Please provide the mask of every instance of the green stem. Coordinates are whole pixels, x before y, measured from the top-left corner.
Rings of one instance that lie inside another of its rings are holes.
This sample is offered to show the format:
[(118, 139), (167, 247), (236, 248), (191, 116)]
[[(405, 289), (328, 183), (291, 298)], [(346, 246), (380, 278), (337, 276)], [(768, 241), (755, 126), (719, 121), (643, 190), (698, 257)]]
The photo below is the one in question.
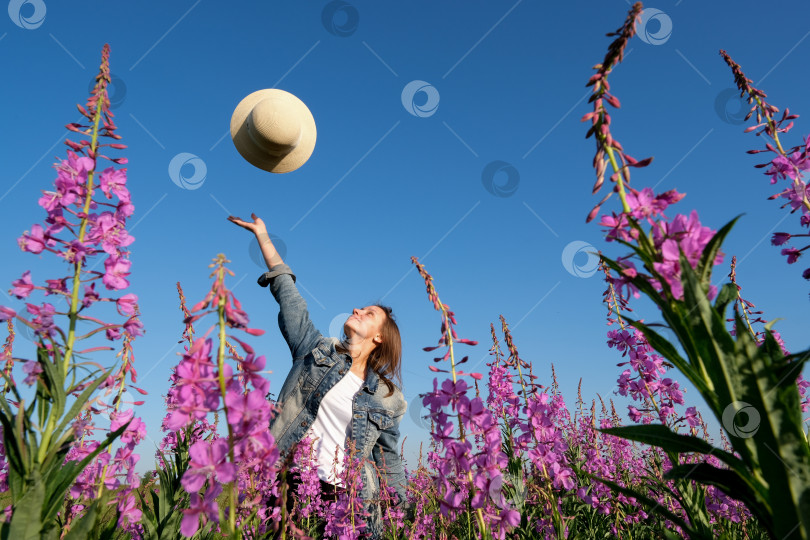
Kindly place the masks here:
[[(615, 156), (613, 147), (605, 144), (605, 148), (611, 164), (617, 176), (616, 182), (620, 199), (621, 201), (624, 212), (629, 214), (631, 210), (626, 198), (626, 193), (624, 185), (624, 181), (622, 173)], [(605, 138), (600, 135), (600, 136), (604, 145)]]
[[(64, 373), (67, 374), (73, 352), (78, 311), (79, 287), (80, 289), (82, 262), (74, 262), (74, 271), (70, 310), (68, 314), (70, 321), (68, 335), (65, 348), (64, 367)], [(107, 88), (100, 88), (94, 118), (90, 149), (90, 154), (95, 157), (93, 170), (88, 171), (85, 189), (85, 199), (83, 213), (87, 217), (90, 208), (95, 169), (95, 158), (98, 145), (98, 137), (99, 125), (102, 114), (102, 105)], [(81, 218), (78, 242), (83, 242), (87, 231), (88, 217)]]
[[(759, 96), (753, 95), (759, 108), (765, 117), (772, 133), (772, 138), (775, 143), (779, 153), (782, 157), (787, 157), (787, 153), (782, 146), (778, 136), (776, 124), (773, 120), (772, 115), (764, 106)], [(801, 174), (797, 166), (791, 162), (797, 177), (793, 181), (794, 185), (797, 189), (796, 192), (802, 192), (802, 203), (808, 211), (810, 208), (810, 203), (802, 186), (799, 179)]]
[[(65, 352), (61, 374), (64, 379), (56, 383), (63, 385), (66, 378), (73, 352), (78, 314), (78, 301), (82, 264), (81, 262), (75, 262), (70, 309), (68, 313), (69, 321), (69, 330), (65, 345)], [(38, 450), (37, 456), (40, 463), (45, 459), (58, 419), (53, 408), (51, 410), (47, 424), (42, 434), (42, 440)], [(94, 117), (90, 151), (94, 157), (98, 146), (98, 129), (102, 113), (102, 103), (106, 89), (100, 87), (97, 105)], [(88, 172), (87, 177), (85, 201), (83, 212), (86, 217), (90, 209), (93, 181), (95, 169), (95, 157), (94, 160), (94, 168)], [(88, 218), (85, 217), (81, 219), (78, 241), (83, 242), (86, 233)]]
[[(223, 409), (227, 420), (228, 410), (225, 402), (226, 394), (226, 383), (224, 373), (225, 347), (225, 342), (226, 338), (225, 333), (226, 324), (224, 311), (226, 299), (224, 296), (220, 298), (218, 306), (218, 317), (219, 343), (217, 357), (219, 386), (223, 402)], [(228, 520), (230, 528), (230, 532), (236, 532), (235, 520), (237, 495), (237, 486), (235, 481), (230, 483), (228, 492), (229, 502), (229, 511)], [(226, 421), (228, 433), (229, 449), (229, 456), (231, 463), (236, 464), (234, 452), (234, 446), (233, 442), (234, 438), (231, 425)], [(224, 279), (224, 269), (220, 266), (218, 280), (221, 283)]]
[[(445, 323), (445, 334), (449, 350), (451, 365), (452, 380), (456, 384), (457, 378), (454, 356), (453, 342), (451, 321), (446, 308), (437, 295), (437, 301), (441, 308), (442, 316)], [(483, 512), (479, 507), (476, 512), (478, 523), (482, 534), (486, 529), (486, 525), (483, 518)], [(464, 432), (462, 420), (459, 415), (458, 419), (460, 431), (460, 440), (464, 440)], [(471, 471), (468, 471), (468, 479), (472, 487), (474, 482)]]
[[(128, 352), (128, 348), (129, 338), (125, 338), (125, 341), (123, 353), (123, 361), (121, 381), (115, 398), (114, 399), (114, 404), (113, 411), (117, 412), (120, 405), (120, 401), (124, 391), (125, 387), (126, 372), (125, 371), (130, 360), (130, 356)], [(102, 494), (109, 464), (105, 464), (102, 471), (96, 497), (100, 498)]]

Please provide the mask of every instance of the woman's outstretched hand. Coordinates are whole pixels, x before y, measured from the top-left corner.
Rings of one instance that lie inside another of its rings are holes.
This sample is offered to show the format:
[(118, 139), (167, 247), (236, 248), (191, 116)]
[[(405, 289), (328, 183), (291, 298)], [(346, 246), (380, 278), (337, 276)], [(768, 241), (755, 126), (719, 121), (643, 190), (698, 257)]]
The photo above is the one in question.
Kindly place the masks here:
[(248, 222), (234, 216), (229, 216), (227, 219), (233, 223), (254, 233), (258, 237), (262, 233), (267, 234), (267, 229), (263, 220), (252, 213), (251, 216), (254, 222)]
[(263, 220), (252, 213), (251, 216), (253, 222), (248, 222), (234, 216), (229, 216), (227, 219), (233, 223), (254, 233), (257, 239), (264, 259), (269, 269), (273, 266), (284, 263), (277, 251), (270, 238), (265, 224)]

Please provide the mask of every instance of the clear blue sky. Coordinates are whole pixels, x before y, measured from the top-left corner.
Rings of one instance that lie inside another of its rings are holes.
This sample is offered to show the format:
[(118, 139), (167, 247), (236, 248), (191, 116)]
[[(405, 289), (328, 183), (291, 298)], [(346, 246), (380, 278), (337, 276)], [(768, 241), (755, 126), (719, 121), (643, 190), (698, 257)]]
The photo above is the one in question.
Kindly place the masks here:
[[(45, 2), (22, 4), (22, 20), (2, 17), (0, 28), (4, 136), (0, 180), (0, 282), (4, 291), (28, 268), (38, 283), (67, 274), (55, 258), (20, 253), (15, 238), (45, 216), (36, 199), (52, 184), (54, 158), (65, 154), (63, 125), (78, 119), (74, 103), (85, 101), (104, 43), (110, 43), (116, 120), (129, 158), (129, 186), (134, 200), (131, 291), (138, 293), (147, 335), (134, 343), (141, 385), (151, 393), (141, 410), (151, 437), (142, 448), (142, 466), (151, 468), (171, 366), (176, 363), (182, 324), (174, 283), (181, 281), (191, 304), (202, 298), (209, 286), (207, 263), (224, 251), (236, 275), (229, 283), (264, 336), (251, 341), (268, 359), (272, 389), (278, 391), (290, 365), (289, 353), (277, 327), (275, 301), (255, 281), (263, 271), (251, 255), (250, 234), (226, 221), (227, 215), (259, 214), (283, 243), (315, 324), (327, 334), (334, 319), (378, 299), (393, 307), (403, 333), (405, 397), (418, 408), (417, 394), (431, 389), (430, 354), (420, 350), (438, 339), (440, 323), (408, 258), (416, 254), (434, 276), (441, 298), (457, 313), (459, 335), (482, 342), (470, 352), (472, 366), (487, 356), (490, 324), (502, 313), (511, 324), (518, 349), (547, 384), (552, 361), (571, 406), (581, 377), (584, 398), (611, 397), (619, 371), (617, 354), (605, 346), (605, 313), (600, 276), (578, 277), (563, 265), (563, 250), (574, 241), (589, 244), (615, 257), (623, 252), (605, 243), (598, 226), (583, 221), (597, 199), (591, 195), (593, 143), (578, 120), (588, 110), (585, 83), (629, 9), (628, 2), (455, 1), (451, 2), (216, 2), (205, 0), (117, 2)], [(665, 1), (647, 6), (663, 12), (646, 27), (648, 43), (636, 38), (610, 83), (624, 106), (614, 117), (614, 134), (636, 158), (655, 155), (654, 165), (633, 175), (635, 187), (677, 188), (688, 196), (672, 210), (698, 210), (704, 224), (718, 228), (739, 213), (745, 213), (726, 243), (727, 262), (736, 253), (743, 294), (776, 319), (790, 350), (807, 348), (808, 285), (769, 242), (769, 232), (797, 229), (796, 219), (765, 198), (775, 190), (744, 151), (761, 143), (743, 132), (729, 91), (733, 80), (717, 49), (725, 48), (776, 105), (810, 116), (805, 59), (810, 51), (809, 6), (799, 0), (779, 2), (763, 14), (760, 2)], [(300, 170), (275, 176), (251, 166), (238, 155), (227, 133), (234, 106), (250, 92), (274, 86), (294, 93), (311, 108), (319, 133), (313, 156)], [(428, 436), (409, 414), (401, 425), (409, 457)], [(194, 190), (175, 185), (168, 171), (171, 159), (184, 152), (200, 158), (180, 169)], [(810, 131), (810, 124), (802, 117), (786, 142), (791, 146)], [(588, 257), (583, 251), (567, 263), (588, 276)], [(405, 98), (401, 93), (414, 80), (434, 87)], [(647, 302), (638, 301), (637, 313), (659, 321)], [(489, 183), (496, 195), (484, 188), (483, 173), (500, 168)], [(31, 355), (32, 344), (20, 340), (17, 355)], [(2, 297), (0, 303), (21, 309), (23, 302)], [(718, 279), (728, 273), (727, 263), (716, 270)]]

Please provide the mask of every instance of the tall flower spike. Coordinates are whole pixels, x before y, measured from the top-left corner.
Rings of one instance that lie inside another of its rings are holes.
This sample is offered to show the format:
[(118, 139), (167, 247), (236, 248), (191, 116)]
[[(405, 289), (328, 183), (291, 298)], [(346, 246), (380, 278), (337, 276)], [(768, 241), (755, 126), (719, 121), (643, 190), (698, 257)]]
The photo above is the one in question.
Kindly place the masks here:
[[(783, 146), (779, 134), (788, 132), (793, 126), (793, 121), (799, 115), (791, 114), (786, 107), (780, 118), (778, 117), (779, 109), (765, 101), (766, 95), (762, 90), (755, 88), (737, 63), (733, 61), (726, 51), (721, 50), (720, 54), (731, 69), (741, 96), (746, 98), (751, 108), (744, 119), (748, 120), (756, 113), (756, 124), (745, 128), (746, 132), (756, 131), (757, 136), (764, 134), (773, 142), (766, 142), (764, 149), (749, 150), (750, 155), (768, 151), (774, 155), (770, 162), (758, 164), (756, 168), (766, 168), (764, 174), (770, 177), (770, 184), (776, 184), (781, 180), (790, 180), (790, 185), (768, 198), (772, 199), (781, 198), (787, 201), (782, 208), (790, 206), (790, 213), (801, 210), (799, 223), (801, 227), (810, 227), (810, 188), (804, 178), (806, 171), (810, 170), (810, 136), (801, 144), (788, 149)], [(780, 251), (789, 265), (797, 262), (804, 251), (810, 248), (810, 243), (799, 248), (787, 246)], [(771, 243), (775, 246), (783, 246), (793, 239), (807, 237), (808, 234), (777, 232), (772, 237)], [(801, 275), (810, 281), (810, 268), (806, 268)]]
[[(592, 191), (594, 195), (599, 192), (603, 184), (608, 161), (613, 165), (615, 172), (609, 179), (617, 185), (588, 214), (585, 222), (589, 222), (596, 217), (602, 204), (604, 204), (615, 190), (620, 194), (625, 211), (629, 211), (625, 198), (624, 190), (630, 179), (629, 167), (645, 167), (651, 162), (652, 157), (639, 161), (625, 153), (621, 144), (612, 135), (610, 129), (611, 118), (605, 106), (605, 102), (615, 108), (620, 108), (620, 101), (609, 92), (610, 88), (607, 77), (614, 67), (623, 60), (625, 48), (629, 39), (635, 35), (635, 24), (641, 14), (642, 8), (641, 2), (636, 2), (632, 7), (623, 25), (613, 33), (607, 33), (607, 37), (618, 36), (609, 46), (603, 62), (594, 66), (597, 73), (590, 78), (586, 86), (593, 86), (593, 93), (588, 102), (593, 104), (593, 111), (583, 116), (582, 121), (591, 120), (592, 124), (587, 133), (586, 138), (594, 136), (596, 144), (596, 152), (593, 163), (597, 178)], [(616, 157), (617, 153), (622, 165), (620, 169)]]

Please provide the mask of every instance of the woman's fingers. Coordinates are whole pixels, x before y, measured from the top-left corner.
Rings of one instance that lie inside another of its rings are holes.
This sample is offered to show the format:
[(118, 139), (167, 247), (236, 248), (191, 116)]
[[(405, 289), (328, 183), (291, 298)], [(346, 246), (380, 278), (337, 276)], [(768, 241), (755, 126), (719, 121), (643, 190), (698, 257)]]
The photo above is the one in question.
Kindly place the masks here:
[(244, 228), (256, 234), (265, 233), (267, 232), (266, 226), (262, 220), (253, 213), (252, 212), (251, 216), (254, 221), (250, 222), (245, 221), (240, 218), (233, 216), (228, 216), (228, 220), (234, 223), (239, 226)]
[(253, 223), (250, 223), (246, 222), (240, 218), (233, 216), (228, 216), (228, 220), (234, 223), (239, 226), (240, 226), (249, 230), (253, 230)]

